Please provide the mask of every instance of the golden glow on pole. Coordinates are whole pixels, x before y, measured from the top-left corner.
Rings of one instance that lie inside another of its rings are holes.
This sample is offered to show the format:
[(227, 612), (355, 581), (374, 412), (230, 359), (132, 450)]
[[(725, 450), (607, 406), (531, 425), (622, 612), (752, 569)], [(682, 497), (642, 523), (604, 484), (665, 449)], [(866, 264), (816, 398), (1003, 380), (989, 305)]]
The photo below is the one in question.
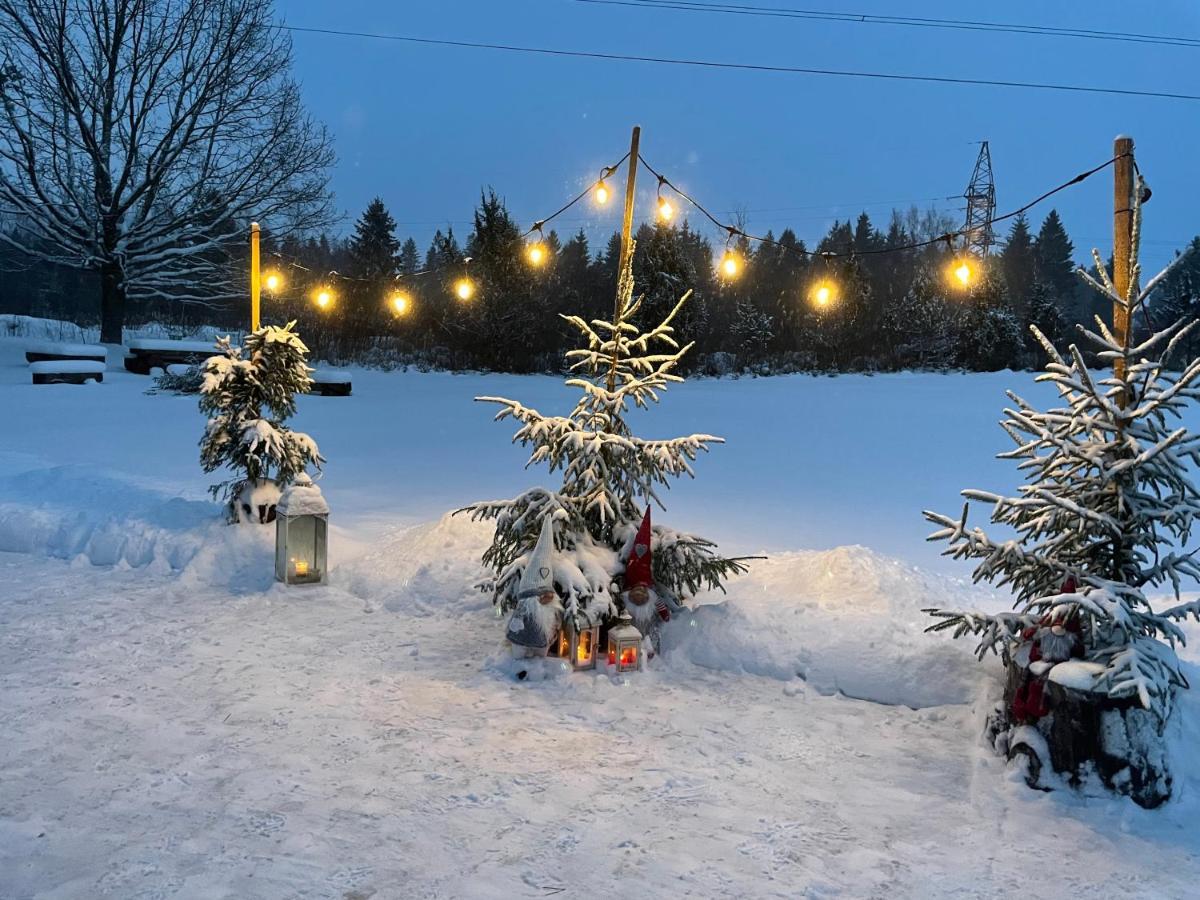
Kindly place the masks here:
[(328, 287), (319, 289), (314, 298), (316, 305), (322, 310), (328, 310), (332, 305), (334, 297), (332, 292)]
[(260, 225), (253, 221), (250, 225), (250, 289), (251, 311), (251, 331), (257, 331), (260, 327)]
[(454, 291), (457, 297), (463, 301), (468, 301), (474, 296), (475, 290), (475, 285), (473, 281), (466, 277), (462, 277), (455, 282)]
[(398, 317), (406, 315), (409, 311), (411, 307), (411, 299), (407, 294), (401, 291), (397, 291), (392, 294), (389, 300), (389, 305), (394, 315)]

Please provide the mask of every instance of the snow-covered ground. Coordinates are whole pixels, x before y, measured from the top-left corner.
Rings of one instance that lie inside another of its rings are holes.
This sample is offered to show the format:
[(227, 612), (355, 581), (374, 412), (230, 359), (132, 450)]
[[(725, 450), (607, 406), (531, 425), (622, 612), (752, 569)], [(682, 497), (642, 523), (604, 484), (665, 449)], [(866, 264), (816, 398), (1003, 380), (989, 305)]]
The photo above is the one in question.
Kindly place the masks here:
[(355, 371), (352, 398), (302, 397), (297, 426), (314, 434), (330, 461), (322, 487), (332, 506), (334, 569), (329, 587), (285, 589), (272, 583), (272, 530), (224, 527), (196, 460), (201, 424), (194, 397), (145, 396), (150, 380), (111, 368), (103, 385), (32, 387), (17, 338), (0, 341), (0, 897), (349, 898), (587, 896), (610, 892), (650, 897), (990, 897), (1032, 892), (1048, 897), (1179, 897), (1194, 895), (1199, 859), (1200, 705), (1189, 695), (1174, 730), (1178, 800), (1153, 813), (1111, 797), (1032, 793), (979, 743), (981, 716), (998, 689), (995, 666), (975, 664), (966, 645), (922, 634), (924, 605), (998, 603), (925, 544), (921, 507), (956, 510), (961, 486), (1011, 487), (1012, 468), (991, 459), (1003, 436), (995, 424), (1007, 385), (1033, 394), (1029, 375), (906, 375), (689, 382), (637, 424), (648, 435), (708, 430), (730, 441), (699, 462), (697, 480), (672, 490), (662, 521), (715, 536), (730, 550), (771, 554), (731, 587), (729, 599), (673, 621), (666, 654), (628, 679), (590, 673), (516, 684), (497, 665), (503, 626), (475, 586), (489, 529), (443, 514), (475, 499), (506, 496), (545, 479), (473, 395), (507, 394), (544, 410), (565, 408), (574, 397), (553, 378)]

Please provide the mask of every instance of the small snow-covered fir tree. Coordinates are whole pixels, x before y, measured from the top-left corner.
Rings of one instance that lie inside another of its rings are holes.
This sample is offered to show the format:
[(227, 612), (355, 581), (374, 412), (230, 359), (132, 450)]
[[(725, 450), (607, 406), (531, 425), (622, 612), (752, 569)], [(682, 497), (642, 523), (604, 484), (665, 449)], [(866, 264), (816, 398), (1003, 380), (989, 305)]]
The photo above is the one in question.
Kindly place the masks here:
[(307, 434), (292, 431), (283, 424), (295, 411), (295, 394), (309, 392), (312, 383), (306, 362), (307, 348), (293, 329), (294, 321), (283, 327), (266, 326), (246, 336), (244, 346), (234, 346), (228, 337), (217, 340), (218, 353), (203, 363), (200, 409), (210, 417), (200, 443), (202, 467), (208, 473), (224, 466), (234, 471), (235, 477), (212, 486), (213, 495), (229, 502), (232, 520), (237, 520), (237, 504), (243, 491), (269, 480), (281, 487), (289, 483), (309, 465), (319, 466), (324, 461), (314, 440)]
[[(559, 491), (536, 487), (510, 500), (483, 502), (465, 508), (475, 519), (496, 521), (496, 532), (482, 560), (495, 571), (494, 601), (503, 612), (513, 609), (520, 577), (546, 516), (553, 516), (556, 553), (554, 568), (566, 615), (578, 624), (602, 622), (618, 611), (612, 585), (620, 579), (628, 552), (648, 504), (662, 505), (658, 492), (676, 477), (693, 474), (692, 465), (699, 453), (724, 439), (701, 433), (657, 441), (634, 436), (625, 418), (630, 405), (644, 409), (657, 402), (663, 389), (683, 379), (672, 371), (692, 344), (680, 347), (671, 324), (692, 295), (689, 290), (659, 324), (644, 333), (632, 323), (643, 302), (635, 297), (631, 262), (627, 261), (618, 279), (618, 313), (614, 322), (563, 316), (585, 338), (586, 346), (566, 353), (574, 374), (565, 383), (583, 394), (567, 416), (547, 416), (516, 401), (498, 397), (476, 398), (502, 406), (495, 419), (513, 418), (521, 424), (512, 440), (532, 448), (529, 464), (544, 463), (564, 477)], [(656, 590), (676, 603), (705, 589), (721, 589), (724, 578), (746, 569), (740, 561), (719, 556), (712, 541), (655, 525), (652, 544)]]
[[(1050, 360), (1037, 380), (1053, 384), (1061, 404), (1043, 413), (1013, 392), (1002, 426), (1017, 446), (999, 457), (1016, 461), (1026, 480), (1016, 497), (978, 490), (963, 491), (967, 501), (959, 519), (926, 511), (926, 518), (940, 527), (929, 539), (949, 541), (946, 556), (979, 561), (973, 577), (1014, 590), (1017, 612), (997, 615), (931, 610), (941, 620), (930, 629), (979, 636), (978, 653), (1014, 651), (1026, 629), (1055, 617), (1079, 622), (1086, 659), (1099, 664), (1091, 689), (1115, 698), (1131, 698), (1162, 722), (1169, 715), (1176, 688), (1187, 686), (1173, 647), (1185, 638), (1175, 621), (1200, 613), (1200, 603), (1179, 604), (1180, 583), (1200, 579), (1199, 548), (1188, 549), (1200, 511), (1200, 494), (1188, 469), (1200, 463), (1200, 438), (1178, 424), (1185, 407), (1199, 396), (1200, 359), (1175, 369), (1173, 357), (1197, 322), (1179, 321), (1132, 348), (1120, 340), (1097, 318), (1097, 331), (1079, 330), (1101, 363), (1115, 367), (1106, 377), (1090, 371), (1080, 347), (1072, 345), (1064, 357), (1035, 327), (1034, 332)], [(1139, 291), (1137, 253), (1141, 205), (1135, 202), (1130, 291), (1121, 296), (1095, 251), (1098, 279), (1079, 269), (1085, 280), (1132, 316), (1171, 269), (1166, 269)], [(1017, 534), (996, 539), (966, 523), (971, 501), (989, 506), (991, 521)], [(1177, 604), (1157, 612), (1146, 598), (1146, 590), (1169, 587)], [(1070, 578), (1076, 590), (1061, 592)]]

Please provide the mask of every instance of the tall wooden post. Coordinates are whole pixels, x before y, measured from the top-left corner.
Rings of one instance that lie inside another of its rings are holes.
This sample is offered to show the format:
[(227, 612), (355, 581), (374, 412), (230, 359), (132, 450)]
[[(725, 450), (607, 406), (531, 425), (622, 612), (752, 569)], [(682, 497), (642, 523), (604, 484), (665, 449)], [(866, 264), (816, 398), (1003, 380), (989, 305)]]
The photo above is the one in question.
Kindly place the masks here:
[(260, 308), (261, 286), (260, 257), (260, 225), (256, 222), (252, 222), (250, 226), (250, 288), (251, 310), (251, 331), (257, 331), (260, 326)]
[(618, 273), (618, 283), (615, 301), (614, 322), (619, 328), (613, 335), (614, 350), (607, 381), (607, 388), (610, 392), (615, 389), (618, 354), (616, 348), (623, 311), (620, 284), (620, 278), (630, 260), (632, 249), (632, 226), (633, 222), (637, 166), (639, 157), (640, 126), (633, 126), (626, 187)]
[[(1131, 311), (1128, 305), (1131, 301), (1131, 260), (1133, 217), (1134, 168), (1134, 141), (1131, 137), (1119, 136), (1114, 141), (1114, 215), (1113, 260), (1113, 284), (1118, 294), (1126, 300), (1126, 305), (1113, 304), (1113, 334), (1124, 349), (1128, 349), (1130, 341)], [(1118, 357), (1114, 362), (1114, 375), (1119, 378), (1125, 377), (1125, 357)]]

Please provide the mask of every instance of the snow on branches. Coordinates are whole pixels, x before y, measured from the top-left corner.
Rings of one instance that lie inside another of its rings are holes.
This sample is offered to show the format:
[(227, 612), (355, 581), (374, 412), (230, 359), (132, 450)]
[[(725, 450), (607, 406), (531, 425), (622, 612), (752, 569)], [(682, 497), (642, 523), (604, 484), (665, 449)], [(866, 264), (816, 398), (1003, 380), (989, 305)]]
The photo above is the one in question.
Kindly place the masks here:
[[(672, 323), (691, 295), (686, 293), (662, 322), (644, 333), (632, 323), (643, 302), (634, 298), (632, 269), (628, 260), (618, 279), (618, 311), (614, 322), (563, 316), (582, 336), (586, 346), (566, 353), (572, 374), (565, 383), (582, 393), (572, 412), (565, 416), (547, 416), (516, 401), (496, 396), (476, 399), (500, 405), (496, 419), (514, 418), (520, 424), (513, 441), (531, 448), (528, 464), (545, 463), (552, 472), (562, 470), (562, 486), (557, 492), (537, 487), (511, 500), (478, 503), (466, 508), (475, 519), (496, 521), (496, 534), (482, 560), (497, 572), (494, 600), (502, 610), (512, 609), (521, 572), (547, 514), (555, 520), (555, 570), (566, 613), (580, 623), (603, 621), (617, 612), (611, 584), (620, 577), (627, 549), (650, 502), (663, 506), (658, 491), (680, 475), (694, 476), (692, 463), (721, 438), (703, 433), (659, 441), (635, 437), (624, 418), (630, 406), (648, 409), (669, 385), (684, 380), (672, 371), (692, 345), (679, 346)], [(712, 542), (655, 525), (653, 544), (658, 592), (678, 601), (703, 589), (720, 589), (725, 578), (744, 569), (743, 563), (718, 556)]]
[[(1103, 364), (1114, 364), (1114, 373), (1106, 377), (1090, 370), (1078, 345), (1063, 356), (1034, 328), (1050, 359), (1037, 381), (1054, 385), (1061, 403), (1044, 412), (1011, 391), (1002, 426), (1016, 446), (998, 457), (1013, 460), (1026, 478), (1016, 497), (968, 489), (962, 515), (956, 518), (926, 511), (925, 517), (939, 527), (928, 539), (947, 541), (946, 556), (978, 561), (973, 578), (1013, 589), (1020, 612), (996, 617), (975, 613), (930, 611), (941, 620), (929, 629), (979, 636), (979, 654), (1015, 647), (1023, 629), (1049, 617), (1078, 617), (1088, 657), (1105, 666), (1095, 686), (1115, 698), (1132, 697), (1164, 719), (1170, 711), (1174, 688), (1187, 686), (1173, 647), (1185, 639), (1175, 620), (1200, 614), (1198, 604), (1183, 604), (1157, 613), (1144, 596), (1147, 589), (1169, 586), (1177, 600), (1183, 580), (1200, 581), (1199, 547), (1188, 549), (1200, 511), (1200, 495), (1189, 470), (1200, 462), (1200, 438), (1179, 424), (1186, 406), (1200, 395), (1200, 359), (1172, 369), (1173, 355), (1196, 323), (1178, 322), (1133, 347), (1122, 344), (1098, 317), (1096, 331), (1079, 328), (1085, 343)], [(1098, 277), (1084, 276), (1111, 300), (1135, 313), (1171, 267), (1137, 291), (1137, 234), (1141, 211), (1135, 207), (1135, 233), (1130, 294), (1122, 298), (1101, 264)], [(966, 523), (971, 502), (989, 506), (991, 521), (1017, 538), (998, 540)], [(1063, 593), (1068, 578), (1078, 587)]]
[(232, 519), (237, 520), (237, 499), (244, 489), (268, 478), (284, 486), (311, 464), (318, 466), (324, 461), (314, 440), (307, 434), (291, 431), (282, 423), (295, 413), (295, 394), (309, 392), (312, 383), (306, 362), (307, 348), (293, 329), (294, 321), (283, 327), (266, 326), (246, 336), (244, 347), (233, 346), (228, 337), (217, 340), (219, 354), (206, 360), (202, 367), (200, 410), (210, 416), (200, 444), (202, 466), (207, 473), (223, 466), (233, 469), (239, 476), (211, 487), (212, 495), (229, 501)]

